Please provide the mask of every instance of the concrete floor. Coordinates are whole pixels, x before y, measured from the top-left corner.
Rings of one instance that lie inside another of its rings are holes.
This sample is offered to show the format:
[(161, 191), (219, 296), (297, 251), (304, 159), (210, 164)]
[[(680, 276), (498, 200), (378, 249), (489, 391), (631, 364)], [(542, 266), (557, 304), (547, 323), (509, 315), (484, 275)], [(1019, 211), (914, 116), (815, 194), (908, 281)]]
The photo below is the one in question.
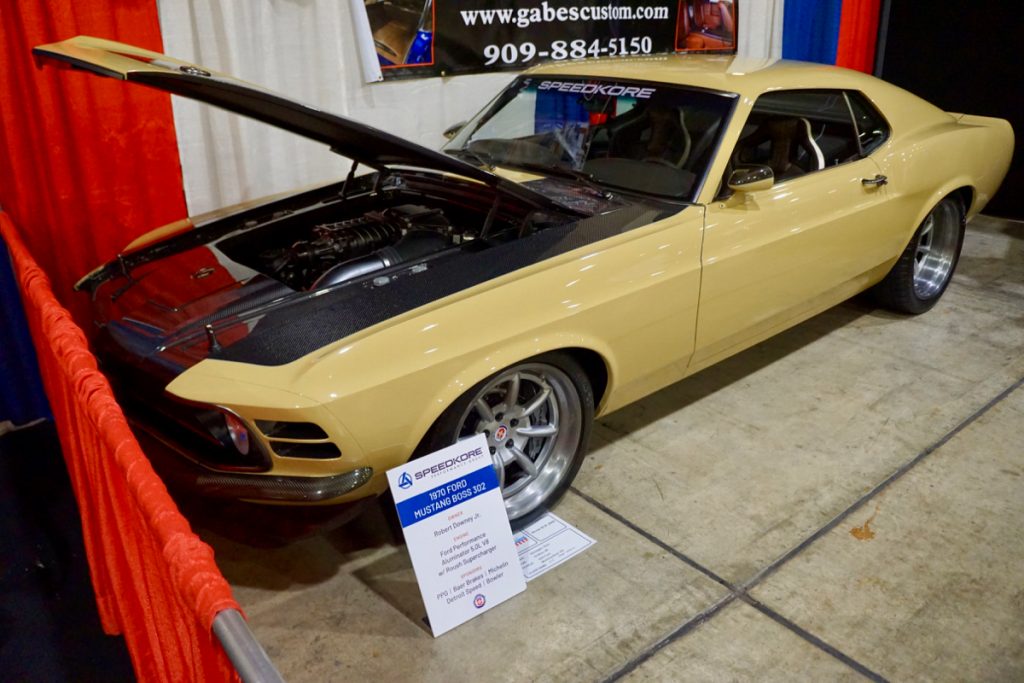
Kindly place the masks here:
[(847, 679), (1024, 680), (1024, 232), (1024, 224), (981, 217), (971, 223), (957, 275), (942, 301), (930, 313), (914, 318), (891, 315), (857, 301), (841, 305), (776, 338), (600, 421), (577, 483), (555, 511), (598, 541), (594, 548), (529, 584), (527, 592), (435, 641), (420, 622), (424, 613), (405, 548), (395, 544), (380, 513), (373, 510), (348, 526), (274, 548), (257, 548), (201, 528), (261, 641), (288, 681), (377, 680), (479, 681), (484, 680), (824, 680)]

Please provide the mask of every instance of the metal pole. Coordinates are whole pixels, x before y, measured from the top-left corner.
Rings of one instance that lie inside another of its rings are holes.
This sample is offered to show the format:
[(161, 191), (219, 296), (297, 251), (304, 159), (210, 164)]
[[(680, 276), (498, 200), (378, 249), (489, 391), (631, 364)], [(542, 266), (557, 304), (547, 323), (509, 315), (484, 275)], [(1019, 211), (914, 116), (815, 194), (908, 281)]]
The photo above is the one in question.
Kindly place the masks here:
[(236, 609), (224, 609), (216, 615), (213, 624), (213, 632), (220, 642), (243, 682), (248, 683), (284, 683), (283, 679), (250, 629), (241, 614)]
[(881, 78), (883, 74), (885, 54), (887, 47), (888, 34), (891, 9), (891, 0), (883, 0), (880, 7), (879, 23), (876, 44), (876, 53), (873, 68), (873, 75)]

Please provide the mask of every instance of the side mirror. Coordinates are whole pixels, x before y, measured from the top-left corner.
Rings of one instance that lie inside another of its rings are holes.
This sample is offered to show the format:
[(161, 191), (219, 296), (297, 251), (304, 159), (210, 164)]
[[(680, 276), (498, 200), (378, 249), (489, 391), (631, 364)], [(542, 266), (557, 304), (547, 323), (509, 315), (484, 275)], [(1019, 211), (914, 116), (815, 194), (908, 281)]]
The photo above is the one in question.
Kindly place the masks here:
[(763, 165), (756, 165), (732, 171), (727, 184), (730, 189), (737, 192), (754, 192), (769, 189), (774, 185), (774, 174), (770, 167)]
[(467, 121), (462, 121), (448, 127), (443, 133), (444, 137), (449, 140), (453, 139), (462, 129), (466, 125)]

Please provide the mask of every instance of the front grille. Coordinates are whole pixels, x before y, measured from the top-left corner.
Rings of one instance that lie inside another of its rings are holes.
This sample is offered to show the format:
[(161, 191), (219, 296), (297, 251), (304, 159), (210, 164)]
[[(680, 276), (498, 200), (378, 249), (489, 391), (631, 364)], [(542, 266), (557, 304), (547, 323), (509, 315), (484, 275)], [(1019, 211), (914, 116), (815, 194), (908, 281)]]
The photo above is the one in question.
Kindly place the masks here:
[(103, 370), (107, 373), (119, 401), (134, 423), (154, 434), (190, 459), (216, 470), (263, 472), (270, 470), (272, 466), (267, 447), (279, 457), (320, 460), (340, 458), (340, 448), (332, 442), (324, 429), (315, 423), (295, 421), (256, 420), (254, 426), (266, 439), (251, 438), (249, 453), (242, 455), (231, 444), (224, 422), (224, 413), (219, 409), (177, 400), (165, 392), (164, 388), (174, 375), (153, 363), (115, 350), (116, 346), (107, 339), (107, 350), (102, 354)]
[(107, 375), (120, 405), (133, 423), (152, 433), (186, 457), (213, 469), (258, 472), (270, 470), (269, 457), (254, 442), (247, 455), (240, 453), (228, 443), (220, 441), (210, 432), (210, 423), (224, 417), (211, 407), (205, 407), (177, 400), (164, 391), (168, 378), (155, 373), (150, 365), (133, 365), (126, 361), (127, 355), (108, 353), (103, 356), (102, 369)]
[(278, 456), (288, 458), (323, 459), (332, 459), (341, 457), (341, 451), (329, 438), (326, 432), (320, 426), (313, 423), (304, 422), (256, 420), (255, 425), (265, 437), (272, 451)]
[(322, 428), (314, 423), (301, 422), (255, 420), (256, 427), (267, 437), (271, 438), (305, 440), (324, 440), (329, 437)]

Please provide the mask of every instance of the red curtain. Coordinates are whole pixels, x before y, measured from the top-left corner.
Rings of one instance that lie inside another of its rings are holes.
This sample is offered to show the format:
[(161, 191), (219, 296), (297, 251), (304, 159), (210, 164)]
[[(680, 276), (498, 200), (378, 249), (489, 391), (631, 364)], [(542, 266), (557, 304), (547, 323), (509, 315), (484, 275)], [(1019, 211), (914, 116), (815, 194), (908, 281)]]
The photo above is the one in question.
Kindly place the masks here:
[(0, 0), (0, 154), (0, 204), (20, 227), (29, 248), (52, 279), (54, 291), (81, 324), (90, 322), (86, 296), (70, 294), (72, 285), (81, 276), (107, 260), (137, 235), (185, 216), (186, 210), (169, 95), (86, 73), (36, 67), (30, 48), (85, 33), (163, 51), (155, 0)]
[(175, 682), (235, 681), (238, 677), (210, 628), (217, 613), (226, 608), (238, 609), (229, 586), (214, 563), (213, 550), (194, 535), (138, 445), (105, 379), (88, 349), (83, 332), (54, 297), (47, 278), (29, 254), (7, 215), (0, 211), (0, 234), (9, 246), (41, 370), (82, 519), (85, 548), (103, 628), (109, 633), (123, 633), (139, 680)]
[[(237, 675), (210, 629), (218, 611), (238, 607), (208, 548), (189, 528), (138, 445), (87, 345), (84, 333), (54, 296), (54, 289), (81, 321), (89, 321), (87, 296), (71, 294), (71, 286), (82, 275), (108, 259), (137, 235), (183, 217), (186, 211), (169, 97), (164, 94), (83, 73), (50, 68), (36, 69), (31, 47), (85, 33), (162, 51), (156, 0), (0, 0), (0, 204), (19, 223), (24, 243), (5, 213), (0, 212), (0, 231), (9, 248), (43, 378), (81, 514), (86, 551), (102, 624), (108, 633), (123, 633), (140, 681), (237, 681)], [(41, 269), (29, 253), (39, 255)]]
[(880, 0), (843, 0), (836, 59), (836, 65), (869, 73), (873, 71), (880, 13)]

